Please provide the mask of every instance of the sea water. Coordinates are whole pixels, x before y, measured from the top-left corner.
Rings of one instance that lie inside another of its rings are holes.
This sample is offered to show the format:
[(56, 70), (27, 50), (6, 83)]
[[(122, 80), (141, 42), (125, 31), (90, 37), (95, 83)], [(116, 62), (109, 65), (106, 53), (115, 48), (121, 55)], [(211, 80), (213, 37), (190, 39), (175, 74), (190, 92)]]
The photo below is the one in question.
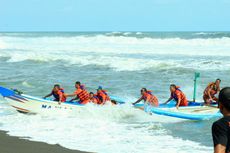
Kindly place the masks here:
[(212, 152), (211, 126), (214, 120), (197, 122), (147, 114), (139, 110), (134, 109), (131, 105), (140, 95), (140, 88), (145, 87), (153, 92), (161, 103), (166, 101), (169, 96), (169, 85), (173, 83), (180, 86), (190, 100), (193, 96), (193, 81), (195, 72), (200, 72), (201, 76), (198, 81), (197, 94), (197, 101), (202, 101), (202, 93), (207, 84), (217, 78), (222, 79), (221, 86), (229, 86), (230, 80), (230, 33), (226, 32), (86, 32), (50, 33), (46, 32), (38, 33), (16, 33), (0, 33), (0, 85), (10, 88), (16, 88), (30, 95), (41, 97), (49, 93), (53, 85), (57, 83), (61, 84), (67, 93), (72, 93), (74, 89), (74, 82), (79, 81), (85, 84), (88, 90), (95, 92), (98, 86), (105, 88), (109, 93), (127, 99), (127, 104), (120, 106), (95, 107), (91, 105), (86, 106), (86, 111), (68, 113), (60, 112), (49, 114), (26, 115), (18, 113), (1, 98), (0, 103), (0, 130), (6, 130), (11, 135), (23, 137), (30, 140), (46, 142), (50, 144), (59, 144), (66, 148), (86, 151), (106, 153), (121, 153), (164, 152), (176, 153), (191, 152), (202, 153)]

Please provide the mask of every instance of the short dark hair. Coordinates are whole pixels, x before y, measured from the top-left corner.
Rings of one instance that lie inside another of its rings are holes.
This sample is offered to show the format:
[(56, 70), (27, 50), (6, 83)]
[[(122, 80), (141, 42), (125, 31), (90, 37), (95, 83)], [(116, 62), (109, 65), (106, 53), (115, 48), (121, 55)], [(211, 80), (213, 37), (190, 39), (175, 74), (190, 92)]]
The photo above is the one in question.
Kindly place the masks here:
[(221, 79), (217, 78), (216, 81), (220, 81), (221, 83)]
[(176, 88), (176, 85), (175, 84), (171, 84), (170, 87), (172, 87)]
[(60, 88), (60, 85), (59, 84), (55, 84), (54, 87), (55, 88), (56, 87)]
[(229, 112), (230, 110), (230, 87), (226, 87), (224, 88), (220, 91), (219, 96), (218, 102), (222, 104)]
[(92, 92), (88, 93), (91, 94), (95, 94)]
[(75, 85), (76, 84), (81, 85), (80, 81), (76, 81)]
[(146, 88), (142, 88), (141, 91), (144, 90), (146, 93), (147, 89)]

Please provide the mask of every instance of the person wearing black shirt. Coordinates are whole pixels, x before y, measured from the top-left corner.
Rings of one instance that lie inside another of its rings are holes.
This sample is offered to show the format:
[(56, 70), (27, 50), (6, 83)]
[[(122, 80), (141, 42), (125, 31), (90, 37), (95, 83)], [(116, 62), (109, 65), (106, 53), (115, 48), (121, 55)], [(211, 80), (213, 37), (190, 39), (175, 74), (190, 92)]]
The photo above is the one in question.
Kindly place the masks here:
[(212, 132), (214, 147), (214, 153), (230, 153), (230, 87), (226, 87), (222, 89), (219, 94), (219, 108), (224, 117), (213, 123), (212, 128)]

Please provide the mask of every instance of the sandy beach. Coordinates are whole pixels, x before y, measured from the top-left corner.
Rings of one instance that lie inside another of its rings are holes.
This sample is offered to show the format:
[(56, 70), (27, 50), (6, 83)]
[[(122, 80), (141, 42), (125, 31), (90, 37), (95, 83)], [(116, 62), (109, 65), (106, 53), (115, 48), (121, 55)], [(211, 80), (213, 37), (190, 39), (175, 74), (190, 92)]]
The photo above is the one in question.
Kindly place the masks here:
[(5, 131), (0, 131), (0, 152), (3, 153), (84, 153), (84, 152), (76, 150), (70, 150), (60, 146), (61, 145), (50, 145), (46, 143), (39, 142), (35, 142), (18, 138), (19, 137), (14, 137), (7, 135)]

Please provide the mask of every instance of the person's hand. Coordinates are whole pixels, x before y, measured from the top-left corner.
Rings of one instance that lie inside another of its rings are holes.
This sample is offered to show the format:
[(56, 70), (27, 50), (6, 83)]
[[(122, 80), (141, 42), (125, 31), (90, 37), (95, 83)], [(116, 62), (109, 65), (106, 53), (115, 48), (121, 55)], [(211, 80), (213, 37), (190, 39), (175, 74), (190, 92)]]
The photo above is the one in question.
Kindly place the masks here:
[(176, 107), (177, 111), (179, 108), (178, 104)]
[(58, 104), (61, 105), (61, 102), (59, 100)]

